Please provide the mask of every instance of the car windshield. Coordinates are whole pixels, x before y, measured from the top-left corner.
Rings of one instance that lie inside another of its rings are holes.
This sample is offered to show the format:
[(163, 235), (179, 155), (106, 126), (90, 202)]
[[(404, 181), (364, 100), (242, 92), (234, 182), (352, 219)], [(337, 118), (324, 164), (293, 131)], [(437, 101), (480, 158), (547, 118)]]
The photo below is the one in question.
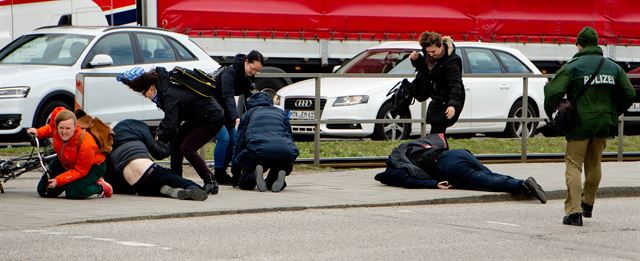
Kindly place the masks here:
[(372, 49), (359, 54), (341, 67), (336, 73), (361, 73), (384, 74), (411, 74), (415, 72), (415, 70), (411, 64), (410, 59), (408, 59), (409, 54), (415, 50), (411, 49)]
[(93, 37), (94, 36), (71, 34), (34, 34), (22, 36), (10, 44), (0, 52), (0, 64), (27, 64), (50, 65), (58, 65), (69, 66), (75, 63)]

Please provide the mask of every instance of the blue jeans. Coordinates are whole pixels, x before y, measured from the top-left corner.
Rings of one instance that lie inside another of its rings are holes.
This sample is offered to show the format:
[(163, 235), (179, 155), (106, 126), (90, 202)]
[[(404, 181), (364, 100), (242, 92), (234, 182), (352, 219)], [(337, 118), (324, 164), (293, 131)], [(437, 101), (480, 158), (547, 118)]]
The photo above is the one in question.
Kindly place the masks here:
[(234, 143), (237, 133), (237, 128), (230, 126), (226, 126), (221, 128), (217, 135), (216, 140), (216, 145), (213, 153), (214, 161), (214, 168), (226, 168), (232, 160)]
[(443, 180), (447, 180), (454, 188), (485, 191), (500, 192), (518, 193), (527, 191), (523, 184), (523, 180), (513, 178), (513, 177), (493, 172), (477, 160), (472, 154), (465, 150), (457, 149), (443, 152), (437, 162), (440, 174)]

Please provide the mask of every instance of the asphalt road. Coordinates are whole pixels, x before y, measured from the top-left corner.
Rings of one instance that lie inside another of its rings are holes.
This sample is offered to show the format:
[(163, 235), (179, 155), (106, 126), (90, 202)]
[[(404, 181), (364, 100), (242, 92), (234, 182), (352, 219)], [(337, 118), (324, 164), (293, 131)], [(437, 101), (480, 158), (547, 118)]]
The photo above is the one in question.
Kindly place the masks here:
[(552, 200), (545, 205), (532, 201), (367, 208), (326, 209), (154, 220), (108, 223), (67, 225), (33, 230), (12, 230), (0, 232), (0, 260), (253, 260), (525, 260), (640, 260), (640, 198), (613, 198), (597, 200), (593, 219), (585, 219), (585, 227), (566, 226), (561, 224), (563, 200)]

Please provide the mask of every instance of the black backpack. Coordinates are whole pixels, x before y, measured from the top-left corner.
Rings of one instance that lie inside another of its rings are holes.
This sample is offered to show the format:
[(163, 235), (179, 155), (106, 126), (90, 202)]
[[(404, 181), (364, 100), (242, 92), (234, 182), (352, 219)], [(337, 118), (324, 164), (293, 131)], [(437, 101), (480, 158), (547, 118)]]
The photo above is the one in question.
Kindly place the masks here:
[(225, 69), (222, 67), (212, 74), (208, 74), (199, 69), (195, 68), (192, 70), (177, 66), (169, 72), (169, 77), (171, 81), (175, 84), (186, 88), (196, 94), (205, 97), (212, 97), (220, 93), (220, 87), (216, 86), (215, 75)]
[(393, 107), (390, 112), (394, 117), (398, 115), (405, 116), (409, 116), (409, 106), (413, 103), (412, 88), (412, 83), (405, 78), (400, 82), (393, 86), (387, 94), (387, 97), (391, 95), (391, 99)]

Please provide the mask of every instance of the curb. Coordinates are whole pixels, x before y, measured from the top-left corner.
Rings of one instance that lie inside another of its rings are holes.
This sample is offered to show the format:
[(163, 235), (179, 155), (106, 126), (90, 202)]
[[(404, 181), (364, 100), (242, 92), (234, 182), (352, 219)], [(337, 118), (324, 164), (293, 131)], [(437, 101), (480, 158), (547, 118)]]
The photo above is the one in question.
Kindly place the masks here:
[[(168, 214), (136, 216), (100, 219), (92, 219), (76, 222), (64, 223), (60, 225), (68, 225), (92, 223), (102, 223), (165, 219), (174, 218), (202, 217), (211, 216), (262, 213), (289, 211), (299, 211), (311, 209), (336, 209), (357, 208), (380, 207), (407, 206), (447, 204), (489, 203), (494, 202), (519, 201), (532, 200), (530, 197), (522, 195), (517, 196), (504, 193), (499, 194), (450, 198), (445, 198), (426, 200), (379, 203), (346, 204), (300, 207), (284, 207), (258, 208), (235, 210), (212, 211), (198, 212), (184, 212)], [(606, 187), (598, 189), (597, 198), (636, 197), (640, 197), (640, 187)], [(546, 191), (547, 200), (553, 200), (564, 199), (566, 194), (566, 190)]]

